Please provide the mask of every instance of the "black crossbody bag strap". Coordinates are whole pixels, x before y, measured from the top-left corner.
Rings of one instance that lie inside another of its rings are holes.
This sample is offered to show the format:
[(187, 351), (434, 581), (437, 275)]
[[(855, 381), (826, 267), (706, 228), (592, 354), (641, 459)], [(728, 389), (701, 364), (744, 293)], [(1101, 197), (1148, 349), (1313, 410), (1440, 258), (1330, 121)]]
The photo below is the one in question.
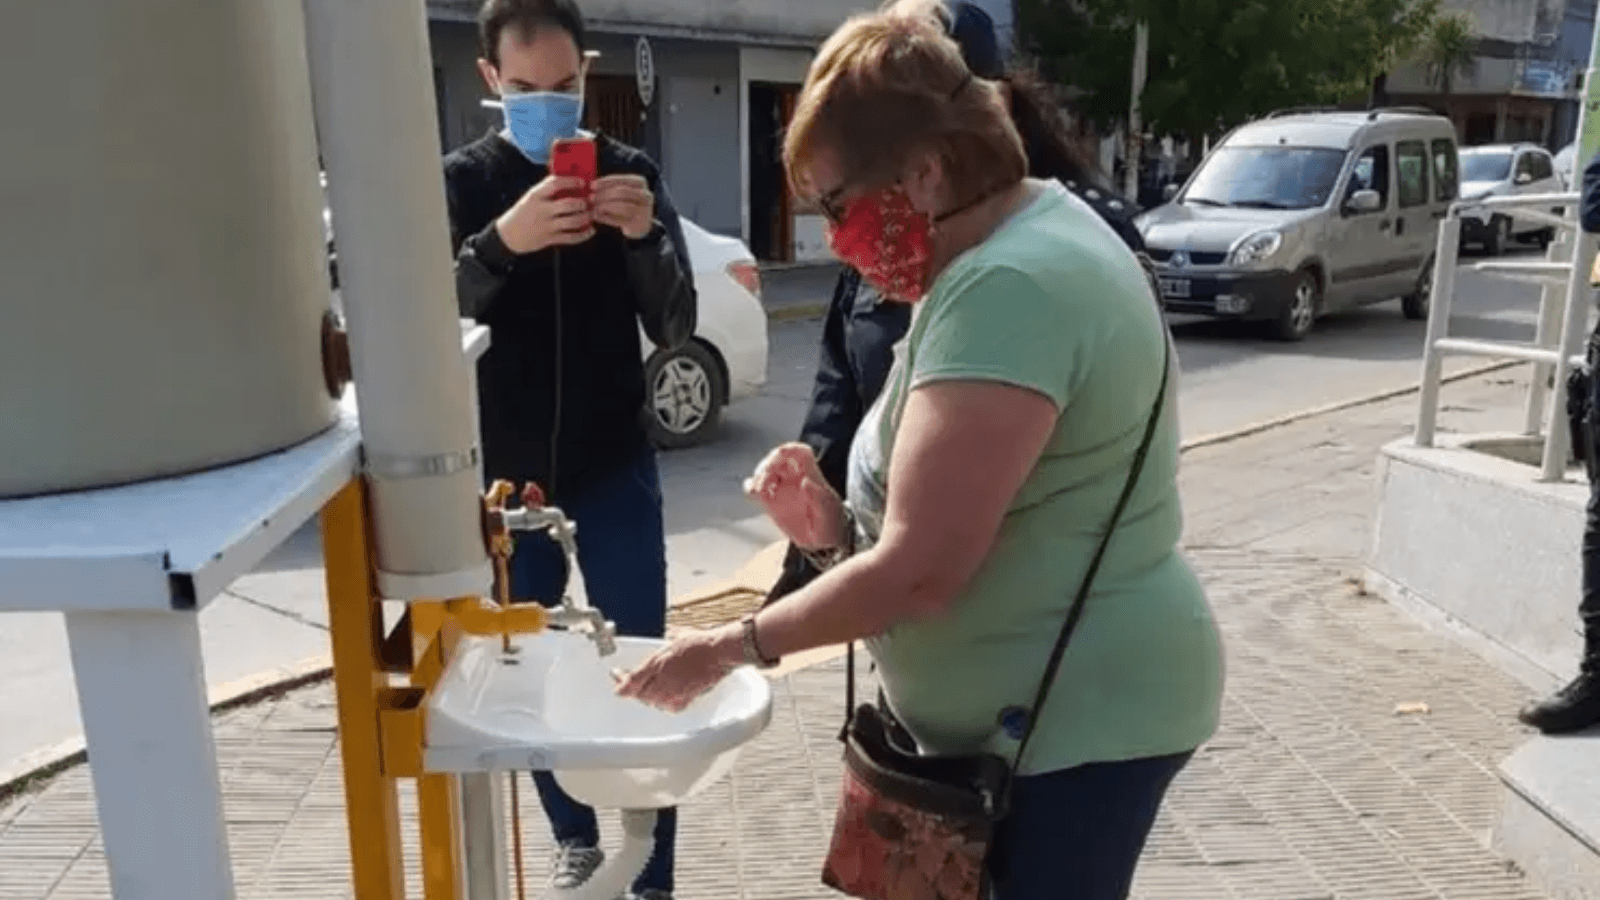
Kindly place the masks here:
[(1163, 324), (1163, 348), (1165, 359), (1161, 383), (1139, 447), (1134, 455), (1128, 477), (1087, 569), (1053, 648), (1028, 716), (1026, 728), (1008, 772), (1005, 790), (998, 807), (998, 816), (1003, 816), (1009, 807), (1010, 796), (1023, 760), (1047, 701), (1066, 650), (1081, 618), (1095, 579), (1110, 543), (1142, 474), (1161, 417), (1166, 405), (1173, 353), (1169, 334)]

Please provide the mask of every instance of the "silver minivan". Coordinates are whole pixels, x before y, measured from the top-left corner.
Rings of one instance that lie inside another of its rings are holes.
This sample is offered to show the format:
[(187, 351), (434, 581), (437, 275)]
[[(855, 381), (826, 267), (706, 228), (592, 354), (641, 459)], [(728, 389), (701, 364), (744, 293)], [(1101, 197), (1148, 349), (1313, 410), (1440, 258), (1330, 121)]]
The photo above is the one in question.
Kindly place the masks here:
[(1286, 111), (1243, 125), (1228, 134), (1166, 203), (1136, 220), (1159, 276), (1164, 303), (1170, 311), (1265, 322), (1281, 340), (1301, 341), (1324, 313), (1399, 298), (1407, 318), (1427, 318), (1437, 228), (1460, 190), (1456, 136), (1451, 121), (1424, 109), (1397, 108), (1357, 112)]

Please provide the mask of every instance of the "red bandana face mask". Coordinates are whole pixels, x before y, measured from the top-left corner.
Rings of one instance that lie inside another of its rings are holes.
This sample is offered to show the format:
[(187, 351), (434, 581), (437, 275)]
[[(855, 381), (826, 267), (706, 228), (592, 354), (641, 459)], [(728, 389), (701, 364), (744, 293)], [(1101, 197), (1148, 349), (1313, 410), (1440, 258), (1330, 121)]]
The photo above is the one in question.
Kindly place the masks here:
[(863, 277), (887, 297), (905, 302), (919, 301), (926, 291), (931, 255), (932, 224), (929, 217), (915, 210), (905, 192), (897, 188), (889, 188), (851, 202), (838, 223), (829, 225), (827, 239), (835, 254), (841, 261), (860, 272)]

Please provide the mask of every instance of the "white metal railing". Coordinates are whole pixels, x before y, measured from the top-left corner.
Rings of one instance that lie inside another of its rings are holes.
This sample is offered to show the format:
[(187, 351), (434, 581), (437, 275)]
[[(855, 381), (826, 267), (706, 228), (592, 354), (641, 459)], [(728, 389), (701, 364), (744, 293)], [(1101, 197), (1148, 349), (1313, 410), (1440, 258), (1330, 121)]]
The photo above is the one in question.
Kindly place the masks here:
[[(1589, 275), (1596, 255), (1596, 239), (1577, 228), (1578, 193), (1499, 197), (1453, 204), (1439, 229), (1424, 350), (1419, 412), (1414, 440), (1418, 447), (1434, 446), (1444, 357), (1451, 355), (1520, 360), (1535, 364), (1525, 407), (1525, 434), (1545, 436), (1540, 481), (1553, 482), (1563, 479), (1570, 450), (1568, 432), (1565, 426), (1566, 380), (1571, 368), (1581, 365), (1590, 305)], [(1480, 209), (1516, 211), (1517, 218), (1555, 227), (1557, 234), (1543, 260), (1485, 260), (1474, 265), (1476, 271), (1508, 278), (1535, 282), (1543, 286), (1536, 336), (1532, 343), (1449, 337), (1448, 330), (1453, 304), (1463, 212)], [(1558, 216), (1547, 211), (1554, 206), (1564, 206), (1567, 215)]]

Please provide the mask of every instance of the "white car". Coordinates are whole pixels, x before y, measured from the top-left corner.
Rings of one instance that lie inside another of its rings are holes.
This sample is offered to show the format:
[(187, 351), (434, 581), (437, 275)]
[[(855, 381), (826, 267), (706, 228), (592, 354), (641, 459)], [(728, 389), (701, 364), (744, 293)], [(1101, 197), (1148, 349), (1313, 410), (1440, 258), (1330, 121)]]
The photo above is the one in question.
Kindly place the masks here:
[(1572, 142), (1563, 147), (1554, 157), (1554, 163), (1558, 177), (1561, 178), (1564, 191), (1574, 191), (1581, 182), (1581, 172), (1576, 171), (1576, 143)]
[[(1504, 144), (1466, 148), (1459, 152), (1460, 180), (1460, 199), (1467, 202), (1495, 197), (1526, 195), (1558, 194), (1564, 190), (1564, 181), (1558, 176), (1552, 155), (1544, 148), (1531, 144)], [(1527, 217), (1493, 212), (1484, 208), (1469, 209), (1461, 215), (1463, 244), (1480, 244), (1488, 255), (1496, 256), (1505, 251), (1514, 240), (1533, 238), (1543, 250), (1554, 237), (1554, 229)], [(1560, 213), (1560, 208), (1551, 208), (1551, 212)]]
[(698, 321), (693, 339), (676, 351), (660, 351), (640, 332), (645, 360), (648, 425), (653, 443), (662, 448), (684, 448), (705, 442), (712, 435), (725, 405), (752, 395), (766, 383), (768, 350), (767, 316), (760, 299), (760, 277), (757, 262), (741, 240), (712, 234), (687, 219), (681, 219), (698, 296)]

